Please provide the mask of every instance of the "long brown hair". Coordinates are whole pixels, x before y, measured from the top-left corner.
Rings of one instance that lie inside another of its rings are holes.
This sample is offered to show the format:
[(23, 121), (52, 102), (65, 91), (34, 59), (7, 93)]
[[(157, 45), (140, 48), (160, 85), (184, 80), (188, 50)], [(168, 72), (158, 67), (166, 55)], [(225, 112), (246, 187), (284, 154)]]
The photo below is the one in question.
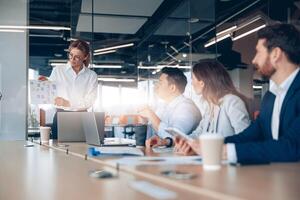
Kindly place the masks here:
[(87, 67), (89, 66), (90, 62), (90, 49), (89, 45), (86, 41), (78, 39), (78, 40), (73, 41), (69, 46), (69, 52), (70, 52), (72, 48), (76, 48), (83, 52), (86, 55), (84, 56), (88, 56), (86, 60), (83, 61), (84, 65)]
[(216, 105), (219, 105), (219, 100), (223, 97), (228, 94), (233, 94), (241, 98), (244, 102), (246, 106), (246, 107), (248, 111), (247, 102), (247, 98), (243, 95), (237, 91), (228, 73), (225, 68), (221, 63), (216, 60), (212, 59), (205, 59), (198, 62), (198, 63), (194, 65), (192, 71), (194, 75), (198, 81), (202, 80), (204, 83), (204, 87), (202, 93), (204, 99)]

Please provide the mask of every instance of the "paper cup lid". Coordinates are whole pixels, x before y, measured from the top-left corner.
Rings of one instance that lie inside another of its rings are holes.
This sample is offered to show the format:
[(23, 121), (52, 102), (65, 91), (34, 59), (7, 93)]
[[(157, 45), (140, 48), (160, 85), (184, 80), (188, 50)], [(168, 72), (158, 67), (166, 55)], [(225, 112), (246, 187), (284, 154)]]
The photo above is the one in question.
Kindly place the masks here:
[(41, 125), (40, 129), (50, 129), (50, 127), (42, 126)]

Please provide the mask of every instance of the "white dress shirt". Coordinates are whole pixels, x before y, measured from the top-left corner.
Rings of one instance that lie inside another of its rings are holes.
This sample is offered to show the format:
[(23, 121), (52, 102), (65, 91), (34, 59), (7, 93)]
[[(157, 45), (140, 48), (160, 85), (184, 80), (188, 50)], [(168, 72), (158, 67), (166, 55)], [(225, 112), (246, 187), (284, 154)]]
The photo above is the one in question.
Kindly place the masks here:
[[(291, 85), (300, 69), (298, 68), (291, 74), (290, 74), (288, 78), (278, 86), (274, 81), (270, 80), (270, 87), (269, 91), (273, 93), (276, 97), (274, 103), (272, 116), (271, 125), (272, 135), (274, 140), (278, 140), (279, 133), (280, 115), (282, 105), (285, 97)], [(229, 162), (232, 163), (236, 163), (237, 161), (237, 157), (236, 153), (235, 144), (229, 144), (231, 143), (227, 144), (227, 157)]]
[(65, 99), (70, 102), (70, 108), (65, 108), (63, 109), (76, 111), (77, 110), (82, 110), (90, 108), (94, 103), (96, 99), (97, 95), (97, 74), (93, 71), (85, 67), (83, 67), (81, 71), (77, 74), (75, 72), (69, 62), (65, 65), (61, 66), (57, 66), (53, 69), (49, 79), (57, 84), (57, 96)]
[(270, 81), (270, 92), (271, 92), (276, 96), (273, 109), (271, 126), (272, 130), (272, 135), (274, 140), (278, 140), (279, 131), (280, 115), (281, 109), (283, 102), (284, 99), (290, 86), (294, 80), (299, 70), (299, 68), (293, 72), (285, 81), (278, 86), (276, 83), (271, 80)]
[(156, 134), (162, 138), (171, 137), (173, 137), (164, 130), (169, 127), (173, 127), (178, 129), (182, 132), (188, 134), (190, 134), (198, 125), (201, 119), (201, 115), (199, 110), (192, 100), (185, 98), (182, 94), (171, 101), (170, 103), (166, 104), (155, 111), (155, 112), (160, 119), (161, 121), (158, 130)]

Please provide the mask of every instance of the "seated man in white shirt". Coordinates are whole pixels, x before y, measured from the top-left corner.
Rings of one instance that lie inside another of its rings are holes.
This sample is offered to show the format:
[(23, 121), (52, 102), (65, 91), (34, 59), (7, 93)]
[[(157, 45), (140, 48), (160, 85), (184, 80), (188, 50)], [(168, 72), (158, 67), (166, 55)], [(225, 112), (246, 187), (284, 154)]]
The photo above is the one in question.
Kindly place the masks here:
[[(57, 86), (57, 96), (54, 103), (55, 107), (57, 108), (57, 112), (76, 111), (87, 111), (94, 103), (96, 99), (97, 95), (97, 74), (93, 71), (87, 68), (89, 64), (90, 60), (90, 49), (88, 43), (82, 40), (76, 40), (71, 43), (69, 47), (69, 62), (65, 65), (57, 66), (53, 69), (51, 74), (48, 80), (55, 82)], [(53, 120), (52, 131), (52, 138), (56, 140), (57, 134), (57, 116), (56, 113)], [(40, 77), (39, 80), (46, 80), (46, 77)]]
[(201, 119), (201, 115), (199, 110), (192, 100), (188, 99), (183, 96), (187, 82), (187, 80), (185, 76), (181, 70), (177, 68), (172, 68), (166, 67), (162, 69), (157, 85), (155, 87), (155, 91), (158, 97), (162, 99), (165, 103), (165, 106), (158, 112), (153, 111), (151, 108), (147, 107), (141, 110), (140, 113), (141, 115), (149, 120), (152, 128), (156, 134), (150, 138), (146, 142), (146, 147), (157, 146), (168, 146), (168, 147), (173, 145), (173, 141), (171, 137), (165, 130), (166, 128), (171, 127), (177, 128), (179, 130), (184, 133), (189, 134), (198, 126)]

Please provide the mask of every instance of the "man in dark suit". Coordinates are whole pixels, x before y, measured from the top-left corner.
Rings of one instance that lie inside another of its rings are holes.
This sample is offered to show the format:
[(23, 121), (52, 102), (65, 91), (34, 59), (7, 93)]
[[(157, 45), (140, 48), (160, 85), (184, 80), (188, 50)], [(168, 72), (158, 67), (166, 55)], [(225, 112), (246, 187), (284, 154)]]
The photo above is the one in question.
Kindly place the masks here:
[[(249, 164), (256, 164), (274, 162), (291, 162), (300, 160), (300, 75), (299, 71), (300, 57), (300, 34), (293, 25), (286, 24), (278, 24), (268, 26), (258, 32), (258, 41), (256, 47), (256, 54), (252, 62), (256, 67), (259, 73), (270, 79), (270, 89), (265, 95), (261, 104), (260, 116), (247, 128), (239, 134), (225, 138), (224, 150), (229, 161), (234, 163)], [(199, 152), (200, 145), (199, 142), (185, 142), (181, 139), (176, 138), (175, 142), (177, 150), (184, 154), (192, 154), (192, 152)]]
[(258, 41), (256, 47), (256, 54), (252, 62), (256, 67), (260, 74), (270, 79), (270, 89), (265, 95), (261, 105), (260, 116), (246, 129), (240, 134), (226, 138), (225, 142), (235, 148), (235, 155), (229, 156), (229, 160), (236, 161), (243, 164), (249, 164), (275, 162), (288, 162), (300, 160), (300, 75), (299, 71), (300, 57), (300, 34), (294, 26), (286, 24), (277, 24), (272, 26), (268, 26), (258, 32)]

